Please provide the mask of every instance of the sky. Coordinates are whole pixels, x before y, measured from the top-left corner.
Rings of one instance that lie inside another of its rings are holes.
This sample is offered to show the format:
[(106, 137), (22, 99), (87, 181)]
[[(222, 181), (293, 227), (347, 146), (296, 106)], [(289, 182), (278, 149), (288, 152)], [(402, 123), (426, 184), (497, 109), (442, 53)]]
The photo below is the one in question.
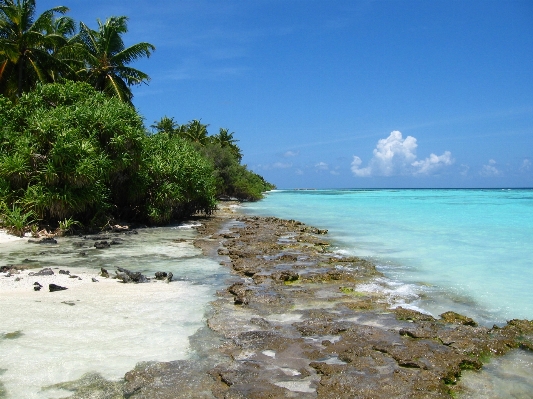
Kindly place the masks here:
[(37, 0), (38, 12), (60, 5), (69, 7), (69, 16), (96, 29), (96, 20), (123, 15), (129, 18), (125, 44), (149, 42), (157, 48), (150, 58), (130, 64), (151, 76), (150, 82), (134, 88), (134, 103), (148, 127), (164, 116), (173, 117), (180, 125), (197, 118), (207, 125), (211, 135), (226, 127), (232, 132), (244, 154), (243, 163), (279, 188), (424, 188), (533, 187), (533, 1), (454, 0), (392, 0), (388, 1), (334, 0)]

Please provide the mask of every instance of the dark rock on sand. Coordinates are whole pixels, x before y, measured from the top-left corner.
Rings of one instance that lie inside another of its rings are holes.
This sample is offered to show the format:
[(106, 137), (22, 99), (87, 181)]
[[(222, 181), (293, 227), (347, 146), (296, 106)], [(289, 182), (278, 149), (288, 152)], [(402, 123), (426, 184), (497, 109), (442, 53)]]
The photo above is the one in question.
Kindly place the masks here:
[(40, 291), (42, 287), (42, 286), (39, 282), (35, 282), (33, 285), (34, 285), (34, 291)]
[(66, 270), (59, 270), (59, 274), (70, 275), (70, 271)]
[(38, 272), (31, 272), (27, 275), (32, 276), (42, 276), (53, 275), (55, 274), (51, 268), (45, 268)]
[(49, 290), (50, 292), (54, 292), (59, 291), (66, 290), (69, 288), (64, 287), (54, 284), (49, 284)]
[(100, 277), (101, 276), (105, 278), (109, 278), (109, 274), (107, 270), (105, 268), (101, 267)]
[(28, 243), (41, 244), (51, 244), (53, 245), (58, 243), (57, 240), (51, 237), (46, 237), (39, 240), (29, 239), (28, 238)]
[(119, 267), (117, 267), (116, 276), (117, 279), (122, 280), (123, 283), (144, 283), (150, 281), (140, 272), (132, 272), (126, 269)]

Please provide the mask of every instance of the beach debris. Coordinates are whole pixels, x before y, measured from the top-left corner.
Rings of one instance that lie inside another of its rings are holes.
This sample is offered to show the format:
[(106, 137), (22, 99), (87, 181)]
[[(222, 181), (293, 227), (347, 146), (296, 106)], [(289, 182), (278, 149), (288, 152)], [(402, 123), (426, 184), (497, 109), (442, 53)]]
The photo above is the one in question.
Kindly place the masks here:
[(94, 243), (94, 247), (98, 249), (103, 249), (108, 248), (110, 247), (110, 243), (109, 245), (108, 241), (98, 241)]
[(100, 276), (105, 278), (109, 278), (109, 274), (107, 270), (105, 268), (101, 267), (101, 271)]
[(114, 232), (124, 232), (129, 230), (129, 226), (125, 225), (123, 226), (116, 224), (111, 227), (111, 230)]
[(99, 280), (93, 277), (92, 280), (92, 282), (99, 282)]
[[(0, 337), (6, 339), (15, 339), (19, 338), (24, 335), (21, 330), (19, 330), (12, 332), (8, 333), (4, 333), (0, 334)], [(1, 372), (1, 368), (0, 370)]]
[(62, 301), (61, 303), (71, 306), (74, 306), (75, 304), (74, 302), (70, 301)]
[(66, 290), (69, 288), (64, 287), (54, 284), (49, 284), (49, 290), (50, 292), (54, 292), (59, 291)]
[(37, 272), (31, 272), (27, 275), (32, 276), (42, 276), (53, 275), (55, 274), (51, 268), (45, 268)]
[(140, 272), (133, 272), (123, 268), (119, 267), (117, 267), (116, 276), (115, 278), (122, 280), (123, 283), (144, 283), (150, 281)]
[(42, 287), (42, 285), (38, 282), (34, 282), (34, 291), (40, 291)]

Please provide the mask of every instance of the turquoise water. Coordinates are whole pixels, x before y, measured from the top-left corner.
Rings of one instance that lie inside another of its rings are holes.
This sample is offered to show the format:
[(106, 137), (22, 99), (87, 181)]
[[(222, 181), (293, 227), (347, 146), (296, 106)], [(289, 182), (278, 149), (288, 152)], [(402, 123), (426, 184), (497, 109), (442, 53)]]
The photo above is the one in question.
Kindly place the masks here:
[(365, 288), (390, 292), (391, 304), (420, 308), (435, 315), (447, 310), (456, 310), (474, 317), (480, 322), (490, 325), (514, 318), (533, 319), (533, 190), (454, 190), (404, 190), (282, 190), (269, 193), (263, 201), (244, 205), (244, 211), (248, 213), (297, 219), (320, 228), (326, 228), (338, 251), (369, 258), (375, 262), (386, 277)]

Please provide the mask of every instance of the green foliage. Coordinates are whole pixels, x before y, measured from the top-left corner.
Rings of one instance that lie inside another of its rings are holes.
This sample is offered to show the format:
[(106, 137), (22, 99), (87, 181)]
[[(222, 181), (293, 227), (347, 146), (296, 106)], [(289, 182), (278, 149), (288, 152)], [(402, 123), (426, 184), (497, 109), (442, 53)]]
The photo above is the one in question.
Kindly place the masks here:
[(53, 84), (40, 86), (34, 91), (23, 95), (14, 107), (5, 101), (0, 101), (0, 119), (3, 123), (0, 129), (0, 193), (5, 204), (19, 203), (26, 209), (31, 209), (39, 219), (52, 221), (62, 220), (74, 217), (78, 220), (88, 220), (97, 210), (106, 209), (114, 203), (128, 203), (126, 188), (132, 177), (138, 173), (142, 154), (142, 146), (145, 136), (141, 118), (130, 106), (96, 92), (89, 86), (83, 83), (68, 82), (64, 84)]
[(179, 219), (196, 212), (201, 211), (209, 213), (215, 206), (215, 194), (212, 167), (192, 146), (180, 137), (163, 133), (159, 133), (148, 137), (144, 155), (145, 164), (141, 173), (141, 184), (145, 196), (141, 199), (140, 204), (144, 204), (146, 214), (150, 222), (158, 224), (166, 223), (173, 219)]
[(215, 170), (214, 175), (216, 183), (217, 197), (223, 197), (227, 196), (237, 198), (241, 200), (256, 201), (262, 198), (264, 192), (273, 189), (274, 186), (266, 182), (262, 177), (247, 169), (246, 165), (240, 164), (239, 158), (235, 156), (234, 150), (229, 146), (223, 146), (217, 142), (212, 142), (200, 148), (201, 153), (211, 162)]
[(74, 229), (76, 226), (81, 227), (82, 225), (80, 222), (76, 221), (71, 218), (67, 218), (69, 219), (64, 219), (63, 221), (59, 221), (58, 234), (61, 236), (67, 235), (73, 233)]
[(14, 205), (10, 208), (3, 204), (0, 216), (1, 223), (7, 230), (9, 232), (17, 236), (22, 237), (24, 236), (25, 232), (29, 230), (30, 225), (35, 222), (35, 214), (31, 211), (26, 212), (18, 206)]
[(220, 128), (219, 133), (209, 137), (207, 129), (209, 125), (202, 124), (199, 120), (193, 120), (182, 126), (171, 117), (165, 116), (159, 121), (155, 121), (151, 127), (158, 133), (163, 133), (169, 136), (178, 136), (190, 143), (207, 159), (214, 169), (213, 176), (216, 187), (216, 194), (218, 198), (225, 197), (233, 197), (243, 200), (255, 201), (261, 199), (264, 192), (276, 187), (267, 182), (260, 176), (248, 170), (246, 165), (241, 165), (242, 154), (241, 150), (237, 145), (238, 140), (234, 139), (234, 132), (230, 133), (228, 129)]
[(36, 0), (1, 0), (0, 5), (0, 93), (13, 99), (34, 87), (37, 82), (51, 82), (67, 73), (70, 67), (55, 55), (57, 51), (68, 44), (67, 36), (72, 32), (73, 21), (66, 17), (55, 18), (55, 14), (63, 14), (69, 9), (65, 7), (55, 7), (44, 12), (36, 17)]
[(130, 89), (130, 85), (136, 85), (146, 82), (151, 78), (145, 73), (126, 65), (142, 57), (149, 57), (155, 48), (151, 43), (141, 42), (125, 48), (122, 35), (127, 32), (127, 16), (109, 17), (104, 23), (97, 19), (99, 29), (95, 30), (88, 28), (82, 21), (80, 25), (80, 32), (73, 41), (80, 45), (78, 55), (83, 64), (77, 75), (82, 79), (88, 82), (97, 90), (104, 92), (108, 95), (118, 97), (122, 101), (130, 103), (133, 96)]
[(163, 133), (147, 136), (141, 118), (133, 108), (116, 98), (110, 98), (83, 83), (67, 82), (40, 86), (34, 91), (23, 95), (15, 105), (0, 96), (0, 200), (11, 207), (15, 204), (41, 220), (59, 226), (59, 233), (67, 233), (79, 222), (89, 224), (105, 219), (105, 215), (160, 224), (188, 216), (197, 211), (211, 212), (215, 205), (215, 188), (212, 165), (197, 152), (193, 145), (178, 136)]

